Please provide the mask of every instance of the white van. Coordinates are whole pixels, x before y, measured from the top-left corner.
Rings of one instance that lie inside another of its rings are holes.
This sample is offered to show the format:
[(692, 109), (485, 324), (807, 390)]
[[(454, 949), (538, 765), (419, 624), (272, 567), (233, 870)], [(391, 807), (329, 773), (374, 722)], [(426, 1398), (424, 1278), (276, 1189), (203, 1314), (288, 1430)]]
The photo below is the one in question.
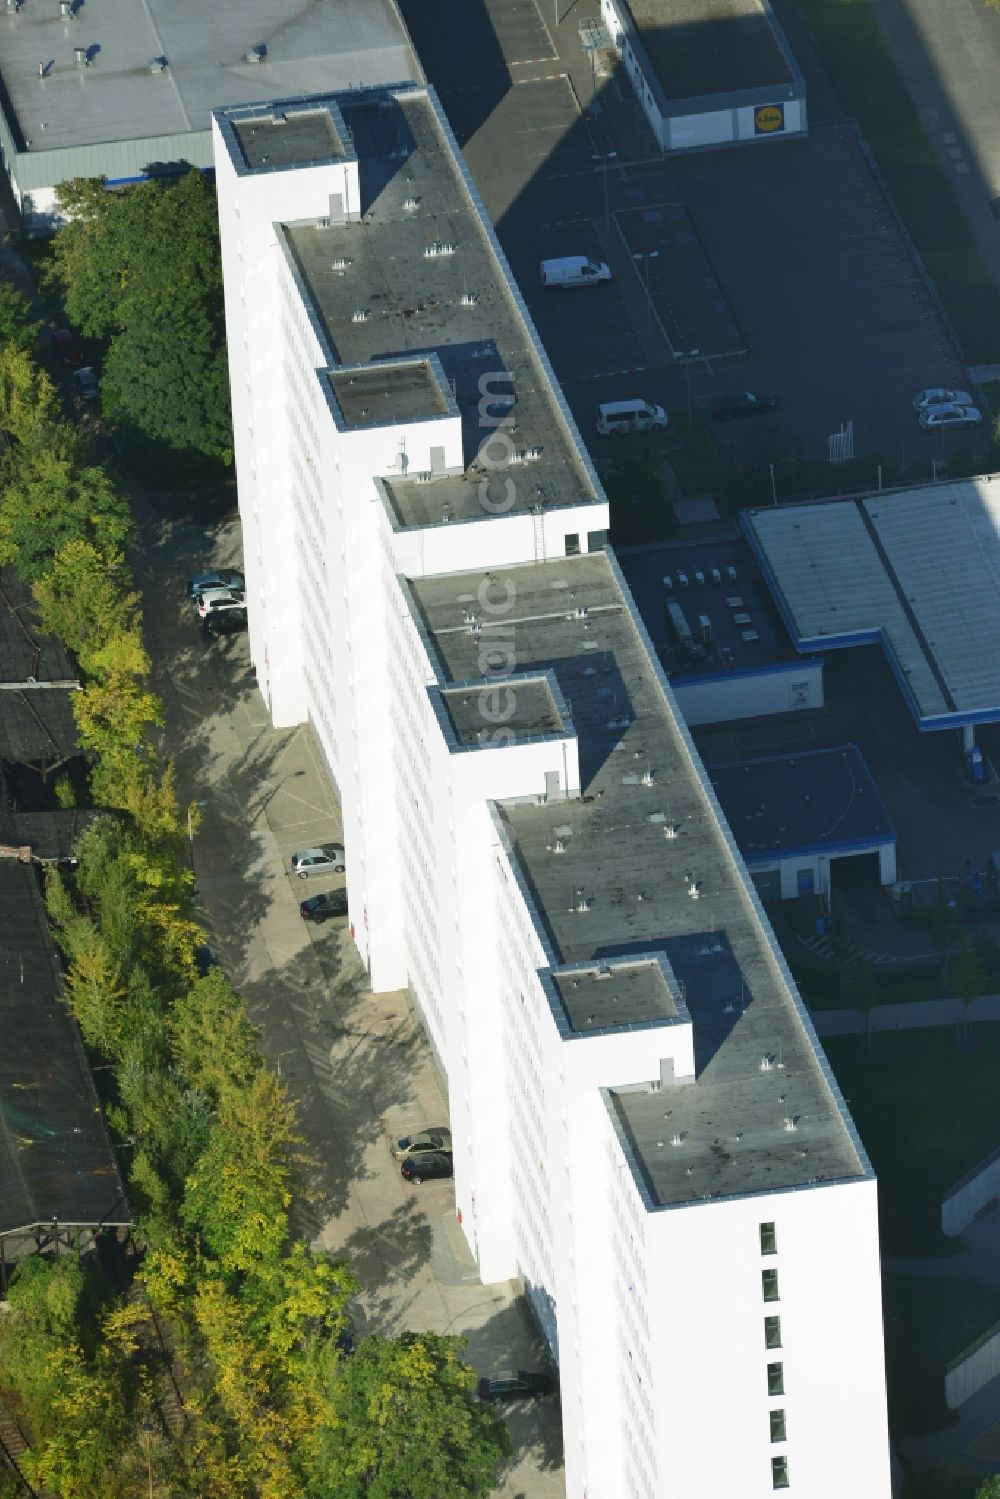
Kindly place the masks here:
[(567, 256), (561, 258), (546, 260), (540, 263), (541, 282), (543, 286), (553, 288), (565, 288), (591, 286), (613, 279), (610, 268), (606, 263), (592, 260), (584, 256)]
[(652, 405), (639, 399), (603, 403), (598, 408), (597, 431), (604, 436), (615, 433), (640, 432), (657, 429), (662, 430), (668, 426), (668, 416), (660, 405)]

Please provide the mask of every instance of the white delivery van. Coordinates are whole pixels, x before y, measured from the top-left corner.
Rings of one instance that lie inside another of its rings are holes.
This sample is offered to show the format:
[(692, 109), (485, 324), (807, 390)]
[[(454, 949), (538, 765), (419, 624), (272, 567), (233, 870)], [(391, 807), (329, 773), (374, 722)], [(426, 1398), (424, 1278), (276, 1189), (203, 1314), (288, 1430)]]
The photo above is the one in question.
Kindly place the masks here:
[(651, 404), (639, 399), (603, 403), (598, 409), (597, 430), (602, 435), (617, 433), (638, 432), (667, 428), (669, 418), (661, 406)]
[(569, 288), (595, 285), (612, 279), (611, 269), (606, 263), (592, 260), (584, 256), (567, 256), (555, 259), (545, 260), (540, 263), (541, 282), (543, 286), (554, 288)]

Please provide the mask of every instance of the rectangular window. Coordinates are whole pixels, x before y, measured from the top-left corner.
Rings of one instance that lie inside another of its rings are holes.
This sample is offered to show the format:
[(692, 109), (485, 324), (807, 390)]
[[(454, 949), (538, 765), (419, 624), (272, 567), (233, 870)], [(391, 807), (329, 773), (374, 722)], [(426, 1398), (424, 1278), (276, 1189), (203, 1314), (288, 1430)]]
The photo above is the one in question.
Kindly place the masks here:
[(775, 1224), (771, 1221), (759, 1224), (760, 1244), (761, 1255), (772, 1255), (777, 1253), (776, 1232)]
[(771, 1396), (784, 1395), (783, 1372), (783, 1365), (780, 1361), (767, 1364), (768, 1394)]
[(786, 1428), (785, 1413), (783, 1409), (773, 1409), (769, 1412), (770, 1424), (770, 1436), (772, 1442), (782, 1442), (786, 1440)]
[(763, 1299), (767, 1301), (779, 1300), (778, 1271), (772, 1269), (761, 1271)]
[(786, 1457), (777, 1457), (771, 1459), (772, 1473), (772, 1486), (775, 1490), (789, 1487), (788, 1463)]
[(765, 1334), (765, 1345), (769, 1348), (778, 1348), (782, 1346), (780, 1316), (770, 1316), (764, 1318)]
[(579, 533), (567, 533), (565, 536), (565, 553), (567, 556), (578, 555), (580, 552), (580, 542)]

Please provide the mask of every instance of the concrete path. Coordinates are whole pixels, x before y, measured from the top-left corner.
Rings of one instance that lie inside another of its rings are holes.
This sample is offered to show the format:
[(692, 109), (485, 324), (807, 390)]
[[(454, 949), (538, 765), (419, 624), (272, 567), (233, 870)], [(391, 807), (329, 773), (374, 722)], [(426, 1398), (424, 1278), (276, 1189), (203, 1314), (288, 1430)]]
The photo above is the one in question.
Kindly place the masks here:
[(814, 1026), (820, 1037), (841, 1035), (899, 1031), (937, 1027), (954, 1027), (965, 1022), (976, 1023), (1000, 1020), (1000, 994), (983, 995), (971, 1003), (966, 1014), (961, 1000), (950, 998), (877, 1005), (873, 1007), (867, 1020), (863, 1012), (855, 1008), (811, 1010)]

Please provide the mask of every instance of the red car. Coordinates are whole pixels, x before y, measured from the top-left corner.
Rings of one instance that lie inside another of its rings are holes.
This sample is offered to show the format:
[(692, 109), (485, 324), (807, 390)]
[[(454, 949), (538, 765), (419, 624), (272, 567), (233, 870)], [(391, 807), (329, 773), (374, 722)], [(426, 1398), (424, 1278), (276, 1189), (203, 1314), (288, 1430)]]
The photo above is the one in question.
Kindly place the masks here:
[(76, 367), (83, 363), (84, 353), (75, 336), (70, 330), (63, 328), (55, 331), (52, 336), (54, 345), (58, 356), (63, 364), (68, 367)]

